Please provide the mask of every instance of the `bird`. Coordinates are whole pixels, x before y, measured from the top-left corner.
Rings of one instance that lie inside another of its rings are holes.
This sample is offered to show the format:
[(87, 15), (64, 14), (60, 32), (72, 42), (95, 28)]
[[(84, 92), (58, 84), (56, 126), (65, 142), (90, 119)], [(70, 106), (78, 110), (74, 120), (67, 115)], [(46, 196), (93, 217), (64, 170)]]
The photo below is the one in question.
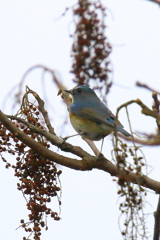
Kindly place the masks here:
[(70, 105), (68, 109), (69, 111), (70, 121), (73, 127), (77, 133), (83, 137), (94, 141), (98, 141), (105, 138), (107, 136), (114, 131), (117, 131), (124, 135), (124, 136), (129, 137), (131, 136), (124, 128), (122, 124), (120, 122), (115, 116), (105, 105), (98, 97), (94, 91), (89, 87), (85, 85), (80, 85), (75, 87), (70, 90), (63, 90), (66, 92), (70, 94), (72, 99), (71, 105)]

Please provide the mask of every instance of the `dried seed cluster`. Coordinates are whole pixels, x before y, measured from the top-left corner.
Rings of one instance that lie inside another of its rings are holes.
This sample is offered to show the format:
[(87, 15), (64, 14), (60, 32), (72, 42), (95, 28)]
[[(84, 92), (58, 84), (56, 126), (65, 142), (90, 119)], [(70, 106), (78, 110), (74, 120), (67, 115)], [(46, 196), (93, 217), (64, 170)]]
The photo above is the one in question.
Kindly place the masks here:
[[(137, 184), (137, 185), (125, 180), (123, 174), (120, 174), (117, 181), (119, 188), (117, 192), (120, 197), (121, 202), (119, 208), (121, 212), (123, 217), (126, 217), (122, 221), (125, 228), (120, 232), (125, 240), (130, 239), (138, 239), (139, 236), (143, 236), (144, 239), (147, 239), (146, 222), (146, 217), (144, 214), (144, 207), (145, 197), (147, 193), (145, 189), (141, 186)], [(139, 146), (134, 145), (133, 147), (129, 146), (121, 141), (117, 138), (116, 146), (114, 150), (116, 155), (117, 166), (119, 170), (122, 170), (129, 174), (130, 172), (134, 172), (137, 176), (137, 177), (142, 175), (142, 169), (146, 166), (145, 159)], [(128, 161), (129, 155), (130, 157)], [(132, 158), (132, 163), (131, 161)]]
[(74, 13), (75, 31), (73, 35), (74, 41), (72, 48), (72, 55), (73, 63), (71, 72), (75, 75), (74, 81), (79, 85), (83, 85), (84, 84), (88, 85), (91, 79), (98, 83), (93, 85), (98, 88), (100, 88), (103, 86), (103, 90), (106, 94), (109, 89), (111, 83), (108, 76), (110, 71), (109, 66), (109, 60), (108, 58), (111, 51), (111, 47), (105, 35), (105, 29), (106, 27), (104, 23), (105, 12), (105, 8), (101, 5), (100, 1), (92, 2), (85, 0), (79, 0), (77, 5), (73, 8)]
[[(21, 191), (27, 202), (26, 206), (30, 212), (28, 215), (29, 220), (27, 222), (23, 219), (20, 220), (21, 225), (29, 235), (33, 233), (33, 239), (40, 240), (41, 232), (41, 228), (44, 227), (48, 229), (46, 218), (48, 215), (55, 220), (60, 220), (59, 214), (51, 209), (48, 205), (51, 203), (52, 197), (57, 197), (60, 207), (61, 203), (59, 195), (61, 191), (59, 177), (62, 171), (57, 169), (53, 161), (45, 158), (37, 153), (32, 149), (22, 142), (17, 138), (10, 132), (0, 123), (0, 154), (2, 159), (6, 164), (6, 168), (12, 167), (15, 172), (14, 176), (18, 177), (19, 181), (17, 184), (17, 189)], [(23, 121), (24, 119), (40, 129), (45, 129), (42, 125), (39, 120), (39, 112), (37, 108), (31, 104), (26, 108), (22, 109), (18, 117), (23, 116)], [(30, 128), (20, 121), (12, 120), (16, 127), (22, 130), (24, 134), (26, 134), (32, 138), (37, 142), (47, 148), (51, 148), (46, 138), (37, 134), (32, 132)], [(8, 153), (15, 156), (16, 162), (13, 164), (6, 160), (5, 154)]]

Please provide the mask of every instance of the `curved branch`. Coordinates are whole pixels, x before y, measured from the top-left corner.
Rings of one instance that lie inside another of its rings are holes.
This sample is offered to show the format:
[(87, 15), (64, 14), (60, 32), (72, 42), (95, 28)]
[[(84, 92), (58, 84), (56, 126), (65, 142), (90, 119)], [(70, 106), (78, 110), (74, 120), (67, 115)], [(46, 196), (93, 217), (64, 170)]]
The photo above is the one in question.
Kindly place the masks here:
[(47, 71), (51, 74), (53, 82), (55, 83), (58, 89), (65, 89), (64, 85), (61, 83), (59, 79), (57, 79), (56, 75), (54, 70), (49, 68), (46, 66), (41, 64), (37, 64), (37, 65), (30, 67), (24, 74), (19, 84), (19, 89), (17, 94), (16, 95), (16, 102), (18, 103), (22, 102), (20, 100), (21, 93), (22, 91), (22, 87), (26, 78), (29, 73), (35, 69), (41, 68), (39, 69), (41, 69), (45, 72), (47, 72)]
[(159, 146), (160, 144), (160, 139), (158, 136), (154, 136), (156, 137), (152, 139), (154, 140), (147, 140), (149, 139), (145, 140), (140, 138), (135, 138), (135, 136), (132, 140), (132, 138), (125, 137), (124, 135), (117, 133), (117, 135), (129, 142), (133, 142), (133, 140), (135, 144), (136, 143), (143, 145), (150, 146)]
[(119, 112), (121, 108), (126, 107), (131, 104), (134, 103), (138, 104), (142, 109), (142, 114), (153, 117), (154, 118), (160, 121), (160, 116), (157, 112), (153, 111), (146, 106), (140, 99), (135, 99), (137, 100), (133, 100), (126, 102), (127, 103), (121, 105), (121, 106), (117, 108), (117, 112), (116, 116), (118, 116), (118, 112)]
[[(22, 122), (24, 124), (34, 133), (40, 134), (40, 135), (45, 137), (48, 140), (54, 145), (60, 148), (62, 151), (69, 152), (76, 155), (77, 156), (82, 157), (80, 158), (87, 157), (88, 155), (91, 156), (88, 153), (81, 148), (77, 146), (74, 146), (66, 142), (64, 142), (64, 140), (55, 135), (52, 134), (43, 129), (41, 129), (30, 123), (21, 118), (11, 115), (5, 115), (9, 118), (13, 120), (16, 120)], [(0, 119), (1, 117), (2, 112), (0, 110)], [(21, 131), (17, 128), (17, 130)], [(22, 134), (24, 134), (23, 131)], [(29, 137), (26, 135), (25, 135), (25, 136)], [(16, 137), (18, 138), (17, 135)], [(20, 138), (19, 139), (22, 141)], [(7, 129), (9, 129), (8, 127)]]
[(29, 91), (27, 91), (27, 94), (30, 93), (35, 97), (38, 103), (38, 108), (41, 113), (43, 116), (47, 127), (50, 133), (55, 135), (54, 129), (51, 124), (49, 118), (47, 110), (45, 110), (44, 105), (45, 103), (44, 102), (39, 96), (36, 92), (30, 89), (29, 88), (28, 86)]
[[(119, 108), (118, 106), (116, 116), (118, 119), (118, 114), (121, 109), (123, 108), (127, 108), (127, 106), (134, 103), (138, 104), (141, 107), (142, 111), (141, 109), (142, 114), (155, 118), (158, 123), (160, 122), (160, 115), (158, 111), (156, 111), (152, 110), (145, 105), (140, 99), (135, 99), (137, 100), (132, 100), (127, 102), (124, 104), (122, 104)], [(158, 135), (154, 137), (154, 140), (145, 140), (137, 138), (131, 137), (133, 138), (127, 138), (124, 136), (123, 136), (120, 134), (121, 137), (127, 141), (131, 141), (137, 143), (149, 146), (156, 146), (160, 145), (160, 139)]]
[[(79, 160), (66, 157), (62, 155), (56, 153), (46, 148), (42, 145), (34, 140), (34, 139), (30, 137), (20, 130), (7, 118), (5, 114), (0, 111), (0, 120), (5, 127), (11, 132), (12, 132), (14, 136), (20, 140), (39, 154), (46, 158), (48, 158), (53, 161), (64, 166), (79, 170), (81, 170), (81, 165), (83, 165)], [(84, 158), (90, 157), (95, 160), (95, 157), (93, 157), (89, 154), (81, 149), (77, 147), (74, 148), (76, 148), (75, 151), (77, 154), (81, 152), (81, 157)], [(58, 139), (57, 140), (61, 140), (61, 144), (63, 147), (63, 140), (62, 140), (57, 137), (49, 133), (48, 132), (48, 137), (51, 137), (51, 135), (53, 136), (52, 140), (56, 141), (56, 138)], [(69, 145), (71, 151), (71, 147), (72, 145), (67, 143), (67, 148)], [(33, 124), (31, 129), (34, 129), (34, 128)], [(40, 133), (44, 133), (43, 129)], [(58, 142), (57, 145), (60, 145), (60, 142)], [(36, 127), (35, 130), (36, 131), (37, 131)], [(83, 170), (88, 170), (86, 169), (85, 169)]]
[[(27, 135), (16, 127), (6, 116), (1, 110), (0, 112), (0, 120), (5, 127), (11, 132), (20, 140), (39, 154), (40, 154), (44, 157), (49, 159), (54, 162), (72, 169), (84, 171), (94, 169), (94, 168), (108, 172), (111, 176), (117, 176), (117, 171), (118, 173), (118, 177), (124, 181), (135, 183), (151, 189), (159, 193), (160, 193), (160, 182), (154, 180), (144, 175), (139, 175), (132, 172), (117, 169), (117, 166), (112, 163), (108, 160), (102, 155), (97, 159), (97, 158), (84, 151), (79, 147), (72, 146), (71, 144), (65, 143), (66, 144), (71, 146), (70, 149), (71, 150), (75, 149), (74, 153), (76, 154), (76, 149), (78, 154), (80, 150), (82, 156), (83, 154), (82, 160), (79, 160), (61, 155), (54, 152), (46, 148)], [(57, 136), (51, 135), (54, 136), (54, 141), (58, 140), (60, 138), (56, 137)], [(62, 143), (61, 146), (63, 146)]]

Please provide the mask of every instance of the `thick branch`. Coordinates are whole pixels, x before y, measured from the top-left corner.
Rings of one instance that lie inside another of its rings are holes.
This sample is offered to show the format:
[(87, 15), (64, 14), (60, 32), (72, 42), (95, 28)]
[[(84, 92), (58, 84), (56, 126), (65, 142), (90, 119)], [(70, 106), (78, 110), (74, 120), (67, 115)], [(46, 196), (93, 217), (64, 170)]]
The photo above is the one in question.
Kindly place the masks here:
[(160, 195), (159, 198), (156, 212), (154, 214), (155, 219), (154, 234), (153, 240), (159, 240), (160, 232)]
[[(85, 171), (86, 170), (91, 170), (95, 168), (98, 169), (108, 172), (111, 176), (117, 176), (117, 172), (119, 173), (118, 177), (124, 181), (128, 181), (133, 183), (142, 185), (143, 186), (151, 189), (159, 193), (160, 193), (160, 182), (154, 180), (144, 175), (138, 175), (132, 172), (122, 170), (118, 171), (116, 166), (104, 157), (102, 156), (101, 155), (97, 161), (97, 158), (91, 155), (79, 148), (83, 154), (83, 156), (82, 160), (79, 160), (67, 157), (64, 156), (51, 151), (40, 144), (20, 130), (7, 118), (5, 114), (3, 114), (1, 110), (0, 112), (0, 120), (5, 127), (11, 132), (20, 140), (28, 146), (47, 159), (47, 158), (54, 162), (72, 169)], [(77, 147), (72, 147), (75, 148)]]
[(154, 103), (153, 110), (156, 111), (159, 115), (159, 111), (160, 103), (158, 99), (157, 93), (156, 92), (152, 92), (152, 98), (154, 99)]
[[(30, 123), (21, 118), (11, 115), (5, 115), (10, 119), (19, 121), (26, 125), (33, 133), (36, 133), (40, 135), (45, 137), (48, 140), (54, 145), (58, 147), (62, 150), (66, 152), (69, 152), (75, 154), (77, 156), (82, 157), (80, 158), (87, 157), (88, 155), (91, 156), (88, 153), (81, 148), (77, 146), (74, 146), (66, 142), (62, 139), (57, 136), (50, 133), (45, 130), (41, 129)], [(24, 134), (23, 131), (22, 134)], [(19, 130), (18, 127), (17, 129)]]
[[(160, 103), (158, 99), (157, 93), (155, 92), (152, 93), (152, 97), (154, 100), (154, 105), (152, 107), (153, 111), (157, 112), (159, 115), (159, 111)], [(157, 122), (157, 126), (160, 134), (160, 121), (156, 121)]]
[[(36, 151), (39, 154), (57, 163), (74, 169), (81, 170), (81, 166), (83, 169), (83, 163), (80, 161), (76, 159), (68, 158), (59, 154), (56, 153), (44, 147), (44, 146), (37, 142), (32, 138), (27, 135), (16, 127), (2, 112), (1, 110), (0, 112), (0, 120), (5, 127), (11, 132), (13, 133), (15, 137), (22, 141), (24, 143), (29, 147)], [(80, 150), (82, 154), (81, 153), (81, 158), (82, 156), (87, 158), (88, 156), (91, 157), (92, 161), (96, 159), (89, 154), (81, 149)], [(75, 151), (77, 150), (79, 153), (79, 149), (76, 149)], [(51, 135), (50, 133), (48, 136)], [(52, 135), (52, 136), (56, 137), (53, 135)], [(62, 142), (64, 141), (62, 140), (61, 140)], [(73, 146), (70, 144), (69, 144), (69, 145)]]

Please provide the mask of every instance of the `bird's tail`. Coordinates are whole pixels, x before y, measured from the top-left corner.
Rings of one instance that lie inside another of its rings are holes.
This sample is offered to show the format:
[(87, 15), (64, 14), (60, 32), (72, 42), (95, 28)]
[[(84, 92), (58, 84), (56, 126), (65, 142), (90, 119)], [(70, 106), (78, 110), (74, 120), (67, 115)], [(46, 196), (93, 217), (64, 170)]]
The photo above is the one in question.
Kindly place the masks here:
[(126, 131), (126, 130), (121, 127), (117, 127), (117, 130), (124, 135), (124, 136), (129, 137), (132, 135), (130, 134)]

